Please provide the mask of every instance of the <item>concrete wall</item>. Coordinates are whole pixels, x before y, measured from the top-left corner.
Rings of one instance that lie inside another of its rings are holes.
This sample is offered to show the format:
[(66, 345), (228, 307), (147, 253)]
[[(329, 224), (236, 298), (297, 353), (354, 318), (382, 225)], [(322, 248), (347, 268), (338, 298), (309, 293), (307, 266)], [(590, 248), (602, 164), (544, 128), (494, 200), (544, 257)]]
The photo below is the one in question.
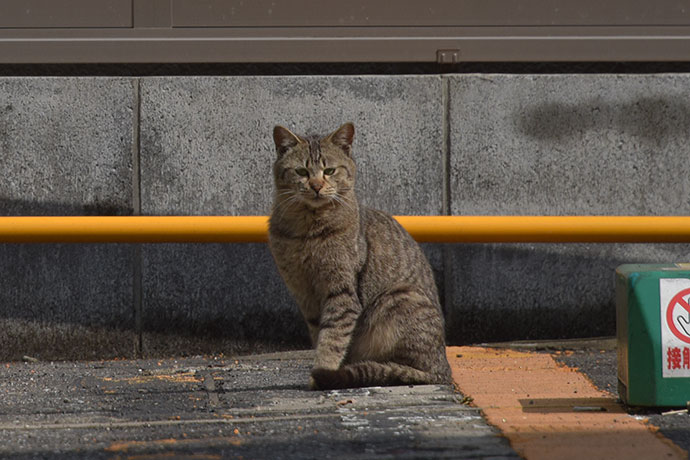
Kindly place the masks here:
[[(0, 215), (68, 215), (131, 214), (133, 210), (133, 150), (135, 139), (137, 98), (136, 91), (137, 82), (130, 79), (3, 78), (0, 84)], [(0, 359), (17, 359), (26, 354), (44, 357), (67, 357), (128, 356), (132, 354), (136, 340), (135, 312), (132, 303), (133, 281), (133, 250), (125, 245), (0, 245)]]
[[(686, 75), (483, 75), (449, 77), (450, 109), (450, 181), (452, 214), (561, 215), (690, 215), (690, 76)], [(690, 259), (690, 245), (559, 244), (524, 244), (520, 245), (472, 245), (450, 248), (447, 308), (450, 331), (462, 331), (458, 337), (473, 340), (501, 340), (506, 337), (558, 337), (614, 334), (613, 272), (620, 263), (657, 261), (674, 262)]]
[[(398, 214), (689, 214), (690, 75), (481, 75), (437, 76), (81, 78), (0, 78), (0, 215), (104, 214), (189, 215), (268, 214), (271, 200), (272, 127), (279, 122), (298, 132), (328, 132), (348, 120), (356, 124), (355, 153), (359, 168), (359, 192), (364, 203)], [(82, 358), (242, 352), (251, 350), (306, 346), (305, 329), (264, 245), (190, 245), (0, 245), (0, 359), (17, 359), (26, 354), (47, 358)], [(687, 245), (583, 245), (523, 244), (519, 245), (426, 245), (445, 303), (449, 342), (602, 335), (614, 333), (613, 271), (619, 263), (688, 260)]]

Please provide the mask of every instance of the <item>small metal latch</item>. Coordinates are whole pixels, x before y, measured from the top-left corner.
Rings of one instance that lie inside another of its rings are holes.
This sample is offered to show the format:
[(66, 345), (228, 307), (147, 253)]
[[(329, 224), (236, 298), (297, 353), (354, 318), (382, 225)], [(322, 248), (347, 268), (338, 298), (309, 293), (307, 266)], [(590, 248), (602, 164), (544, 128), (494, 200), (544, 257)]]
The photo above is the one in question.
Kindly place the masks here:
[(437, 63), (442, 64), (455, 64), (460, 62), (460, 50), (456, 49), (442, 49), (437, 51)]

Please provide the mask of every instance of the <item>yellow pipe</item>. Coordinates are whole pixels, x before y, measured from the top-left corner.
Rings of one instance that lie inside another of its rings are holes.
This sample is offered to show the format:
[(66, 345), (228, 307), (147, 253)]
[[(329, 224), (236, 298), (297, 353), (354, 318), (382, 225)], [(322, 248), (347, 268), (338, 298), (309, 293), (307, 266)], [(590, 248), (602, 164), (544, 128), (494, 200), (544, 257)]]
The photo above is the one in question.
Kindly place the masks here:
[(470, 242), (474, 243), (543, 242), (553, 243), (562, 242), (593, 242), (600, 243), (611, 242), (628, 243), (647, 242), (690, 242), (690, 217), (680, 216), (428, 216), (399, 216), (398, 221), (420, 242)]
[[(690, 242), (690, 217), (678, 216), (649, 217), (645, 216), (396, 216), (399, 222), (420, 242), (504, 243), (509, 242)], [(168, 217), (146, 216), (72, 216), (68, 217), (0, 217), (0, 243), (145, 243), (220, 242), (224, 243), (263, 242), (267, 241), (267, 216), (172, 216)]]
[(11, 243), (38, 243), (55, 242), (78, 243), (168, 243), (197, 242), (201, 243), (220, 242), (267, 242), (267, 216), (261, 216), (97, 216), (71, 216), (69, 217), (0, 217), (0, 242)]

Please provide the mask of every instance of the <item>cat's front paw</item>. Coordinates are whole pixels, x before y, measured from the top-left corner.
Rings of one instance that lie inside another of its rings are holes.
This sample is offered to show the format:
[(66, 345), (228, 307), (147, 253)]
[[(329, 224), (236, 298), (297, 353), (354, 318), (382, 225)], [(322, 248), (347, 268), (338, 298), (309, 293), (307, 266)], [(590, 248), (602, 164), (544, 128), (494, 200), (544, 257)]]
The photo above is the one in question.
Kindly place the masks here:
[(333, 370), (321, 368), (315, 368), (311, 370), (310, 383), (310, 389), (315, 390), (327, 390), (340, 388), (339, 382), (341, 379), (339, 370)]
[(336, 359), (335, 360), (332, 356), (328, 356), (324, 354), (317, 353), (316, 360), (315, 358), (313, 365), (313, 369), (336, 370), (340, 367), (340, 360)]

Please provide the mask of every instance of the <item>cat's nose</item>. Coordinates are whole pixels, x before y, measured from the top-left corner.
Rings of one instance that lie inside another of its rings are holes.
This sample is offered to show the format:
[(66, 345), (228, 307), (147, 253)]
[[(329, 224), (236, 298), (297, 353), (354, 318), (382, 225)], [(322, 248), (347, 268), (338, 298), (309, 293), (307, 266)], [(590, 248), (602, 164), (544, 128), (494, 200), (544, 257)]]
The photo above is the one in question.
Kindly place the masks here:
[(314, 180), (310, 180), (309, 183), (310, 187), (318, 194), (323, 187), (323, 185), (324, 185), (322, 181)]

